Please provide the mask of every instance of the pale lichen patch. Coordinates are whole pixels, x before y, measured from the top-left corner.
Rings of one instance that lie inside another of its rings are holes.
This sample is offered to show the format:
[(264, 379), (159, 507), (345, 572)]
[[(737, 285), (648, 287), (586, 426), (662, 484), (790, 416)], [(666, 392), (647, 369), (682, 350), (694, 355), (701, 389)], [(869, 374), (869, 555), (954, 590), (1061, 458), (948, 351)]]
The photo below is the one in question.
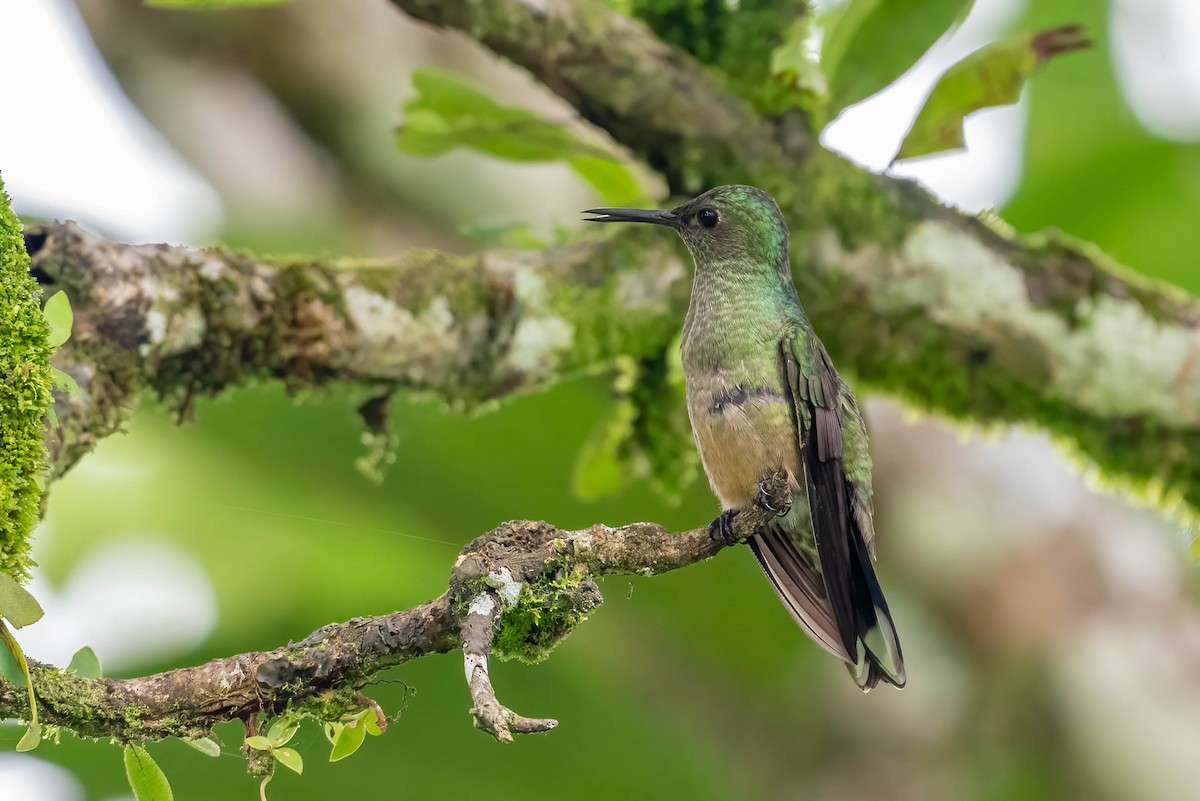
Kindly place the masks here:
[(437, 296), (417, 315), (381, 294), (357, 285), (345, 286), (343, 297), (347, 315), (358, 334), (360, 346), (335, 357), (340, 365), (367, 373), (417, 382), (429, 381), (433, 376), (450, 372), (460, 367), (468, 352), (463, 345), (451, 306), (445, 297)]
[(1007, 357), (1013, 365), (1033, 364), (1047, 370), (1052, 393), (1067, 397), (1086, 411), (1113, 417), (1149, 415), (1175, 426), (1200, 424), (1200, 409), (1180, 399), (1200, 397), (1200, 372), (1192, 376), (1181, 370), (1191, 354), (1193, 331), (1183, 326), (1159, 321), (1133, 300), (1106, 296), (1080, 301), (1070, 321), (1054, 310), (1031, 302), (1022, 271), (964, 230), (944, 221), (930, 220), (916, 226), (897, 253), (872, 244), (851, 252), (842, 251), (836, 235), (818, 237), (814, 251), (819, 262), (838, 265), (844, 274), (870, 291), (864, 294), (875, 309), (888, 315), (919, 309), (938, 324), (973, 337)]
[[(471, 603), (468, 610), (468, 614), (487, 616), (491, 614), (495, 607), (495, 602), (490, 594), (486, 593), (480, 593)], [(511, 580), (511, 573), (509, 577)]]
[(532, 376), (547, 374), (553, 369), (552, 357), (570, 349), (573, 342), (575, 327), (560, 316), (547, 316), (545, 317), (527, 317), (521, 320), (513, 334), (507, 361), (511, 367), (520, 372)]
[(204, 259), (203, 264), (199, 267), (198, 272), (199, 276), (210, 281), (219, 281), (226, 273), (225, 263), (221, 258), (214, 257)]
[(497, 572), (489, 573), (486, 578), (487, 584), (497, 590), (505, 605), (510, 606), (516, 603), (524, 586), (522, 582), (516, 581), (508, 567), (503, 567)]
[(145, 327), (147, 339), (139, 348), (143, 356), (157, 350), (168, 353), (176, 353), (199, 346), (202, 342), (206, 328), (205, 320), (200, 310), (194, 307), (185, 307), (173, 312), (165, 312), (153, 307), (146, 312)]
[(167, 318), (165, 314), (157, 309), (151, 309), (146, 312), (145, 327), (148, 341), (141, 346), (141, 351), (144, 355), (148, 353), (165, 339), (167, 326)]

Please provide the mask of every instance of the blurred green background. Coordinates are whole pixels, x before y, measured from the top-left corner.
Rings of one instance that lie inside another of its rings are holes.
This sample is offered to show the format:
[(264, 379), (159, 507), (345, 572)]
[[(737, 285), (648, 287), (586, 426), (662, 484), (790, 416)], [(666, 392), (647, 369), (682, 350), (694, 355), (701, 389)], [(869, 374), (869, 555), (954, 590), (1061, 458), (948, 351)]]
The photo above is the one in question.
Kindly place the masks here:
[[(325, 763), (328, 744), (311, 723), (292, 742), (306, 758), (303, 778), (281, 770), (269, 789), (272, 799), (345, 797), (577, 799), (1156, 799), (1200, 797), (1200, 622), (1195, 571), (1186, 562), (1188, 531), (1088, 489), (1077, 471), (1035, 432), (982, 437), (907, 414), (885, 399), (870, 399), (881, 575), (905, 642), (909, 688), (861, 695), (839, 666), (798, 632), (745, 551), (652, 579), (610, 578), (601, 584), (607, 603), (542, 665), (497, 664), (492, 673), (502, 700), (521, 713), (559, 718), (559, 730), (502, 747), (471, 727), (460, 656), (433, 657), (390, 671), (366, 691), (395, 717), (390, 730), (343, 763)], [(36, 549), (48, 618), (29, 630), (31, 656), (55, 660), (90, 642), (115, 675), (138, 675), (298, 639), (324, 623), (416, 605), (440, 592), (461, 544), (504, 520), (529, 517), (568, 527), (651, 519), (679, 529), (705, 524), (718, 508), (701, 478), (675, 504), (642, 484), (590, 503), (572, 495), (572, 470), (580, 448), (610, 404), (607, 381), (591, 376), (469, 417), (416, 397), (396, 404), (397, 460), (377, 487), (354, 468), (365, 450), (353, 392), (288, 397), (278, 386), (256, 386), (197, 404), (196, 424), (181, 426), (150, 402), (55, 488)], [(508, 165), (465, 152), (422, 161), (396, 153), (391, 140), (412, 69), (432, 63), (462, 71), (499, 99), (566, 120), (571, 113), (544, 91), (463, 39), (417, 27), (380, 0), (304, 1), (277, 8), (203, 15), (148, 10), (132, 0), (55, 3), (67, 21), (82, 19), (120, 89), (219, 197), (222, 213), (182, 237), (257, 250), (382, 255), (417, 244), (469, 251), (462, 227), (493, 221), (526, 221), (542, 232), (570, 224), (594, 198), (561, 165)], [(1170, 48), (1172, 3), (980, 0), (974, 12), (992, 34), (1082, 22), (1098, 41), (1095, 50), (1051, 64), (1007, 119), (1017, 136), (962, 157), (1002, 172), (1003, 217), (1025, 232), (1053, 226), (1096, 242), (1127, 265), (1200, 293), (1194, 255), (1200, 247), (1200, 130), (1164, 132), (1137, 108), (1137, 86), (1119, 61), (1145, 57), (1164, 71), (1187, 72), (1187, 54)], [(128, 795), (118, 747), (63, 738), (30, 756), (2, 755), (0, 786), (40, 788), (28, 798), (70, 801)], [(238, 750), (241, 725), (222, 726), (223, 757), (209, 760), (177, 741), (149, 745), (181, 800), (256, 797)], [(71, 213), (47, 203), (26, 202), (27, 216)], [(21, 729), (0, 725), (0, 747), (10, 752)], [(1116, 26), (1162, 22), (1139, 40)], [(0, 169), (20, 159), (0, 143)], [(26, 198), (9, 180), (19, 212)]]

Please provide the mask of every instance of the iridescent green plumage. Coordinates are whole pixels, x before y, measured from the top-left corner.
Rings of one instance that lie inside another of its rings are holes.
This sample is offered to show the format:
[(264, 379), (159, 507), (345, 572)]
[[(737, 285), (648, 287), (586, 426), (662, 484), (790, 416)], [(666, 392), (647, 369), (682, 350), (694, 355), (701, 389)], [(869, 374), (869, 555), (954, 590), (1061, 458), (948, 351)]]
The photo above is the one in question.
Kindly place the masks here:
[(797, 623), (824, 649), (846, 661), (858, 685), (868, 690), (881, 680), (903, 687), (905, 676), (899, 643), (872, 565), (873, 539), (869, 452), (864, 421), (849, 387), (841, 379), (803, 312), (791, 277), (786, 223), (774, 201), (759, 189), (737, 185), (719, 187), (669, 211), (594, 209), (600, 221), (639, 221), (670, 225), (681, 235), (696, 261), (696, 274), (681, 343), (689, 414), (705, 470), (727, 513), (760, 502), (760, 484), (779, 469), (786, 470), (793, 488), (792, 506), (748, 541), (769, 579)]

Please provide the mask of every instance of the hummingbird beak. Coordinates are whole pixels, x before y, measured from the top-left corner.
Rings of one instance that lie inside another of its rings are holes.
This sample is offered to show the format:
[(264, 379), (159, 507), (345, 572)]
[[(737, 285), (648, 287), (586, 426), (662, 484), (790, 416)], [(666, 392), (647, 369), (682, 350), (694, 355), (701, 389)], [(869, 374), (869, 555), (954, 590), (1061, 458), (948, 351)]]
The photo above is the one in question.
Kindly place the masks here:
[(584, 220), (591, 222), (636, 222), (649, 223), (674, 227), (678, 223), (678, 218), (672, 210), (650, 210), (619, 208), (600, 208), (586, 210), (581, 213), (598, 215)]

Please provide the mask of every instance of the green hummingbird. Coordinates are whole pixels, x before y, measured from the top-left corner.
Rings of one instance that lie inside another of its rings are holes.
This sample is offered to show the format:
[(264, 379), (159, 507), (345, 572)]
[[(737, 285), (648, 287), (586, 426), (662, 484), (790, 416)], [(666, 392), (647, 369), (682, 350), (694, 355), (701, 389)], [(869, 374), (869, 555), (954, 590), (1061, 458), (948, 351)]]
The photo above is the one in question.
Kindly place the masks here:
[[(789, 264), (787, 223), (774, 198), (756, 187), (726, 184), (669, 210), (605, 208), (587, 210), (593, 222), (639, 222), (670, 226), (680, 235), (695, 260), (695, 277), (680, 343), (689, 418), (704, 468), (724, 511), (712, 525), (714, 536), (734, 542), (731, 521), (736, 512), (756, 503), (777, 515), (747, 542), (792, 617), (820, 647), (845, 661), (856, 683), (866, 691), (882, 680), (903, 688), (906, 679), (899, 640), (874, 569), (871, 466), (865, 423), (852, 392), (839, 375), (800, 304)], [(766, 480), (781, 469), (787, 473), (793, 501), (787, 508), (771, 509)]]

